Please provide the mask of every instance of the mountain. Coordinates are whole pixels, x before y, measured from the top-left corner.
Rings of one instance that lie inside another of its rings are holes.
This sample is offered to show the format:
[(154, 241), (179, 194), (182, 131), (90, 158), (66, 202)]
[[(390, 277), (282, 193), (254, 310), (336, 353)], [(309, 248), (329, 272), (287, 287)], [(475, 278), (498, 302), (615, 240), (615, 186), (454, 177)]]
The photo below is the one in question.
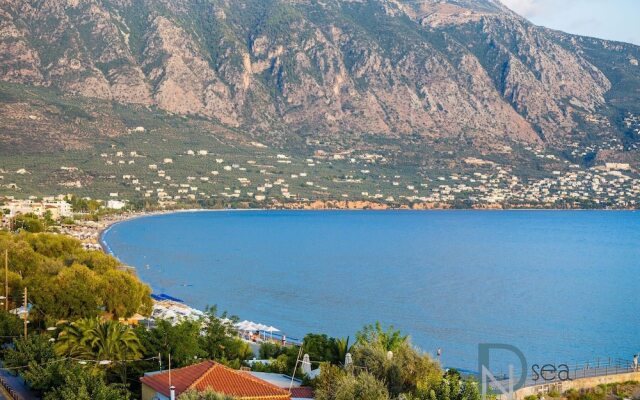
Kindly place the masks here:
[(602, 160), (638, 163), (640, 135), (628, 121), (640, 113), (640, 46), (572, 35), (534, 25), (493, 0), (0, 0), (0, 79), (6, 83), (0, 90), (0, 141), (27, 152), (91, 147), (96, 139), (122, 136), (135, 122), (128, 119), (129, 111), (163, 113), (169, 118), (187, 116), (208, 126), (203, 133), (216, 129), (227, 130), (239, 140), (259, 141), (269, 146), (311, 154), (316, 150), (389, 149), (390, 160), (408, 158), (421, 166), (436, 162), (438, 157), (457, 158), (462, 155), (498, 156), (516, 166), (535, 156), (518, 152), (523, 148), (555, 152), (574, 164), (589, 165)]

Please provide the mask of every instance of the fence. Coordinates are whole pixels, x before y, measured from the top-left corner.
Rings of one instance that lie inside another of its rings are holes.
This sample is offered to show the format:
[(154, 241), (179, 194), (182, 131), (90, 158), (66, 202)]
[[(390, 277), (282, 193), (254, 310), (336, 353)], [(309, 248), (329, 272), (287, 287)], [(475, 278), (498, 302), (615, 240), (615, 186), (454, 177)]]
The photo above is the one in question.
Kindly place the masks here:
[(4, 389), (10, 395), (13, 400), (25, 400), (16, 390), (12, 388), (10, 384), (7, 382), (3, 376), (0, 376), (0, 384)]
[[(553, 364), (545, 372), (541, 371), (544, 365), (539, 365), (535, 373), (533, 369), (526, 371), (527, 376), (524, 386), (526, 387), (544, 384), (550, 384), (565, 381), (586, 378), (614, 375), (625, 373), (634, 372), (634, 366), (632, 361), (619, 358), (599, 358), (594, 360), (571, 364), (567, 363)], [(509, 375), (503, 371), (498, 371), (494, 375), (499, 384), (505, 387), (509, 382)], [(513, 383), (516, 384), (522, 375), (522, 371), (513, 371)]]

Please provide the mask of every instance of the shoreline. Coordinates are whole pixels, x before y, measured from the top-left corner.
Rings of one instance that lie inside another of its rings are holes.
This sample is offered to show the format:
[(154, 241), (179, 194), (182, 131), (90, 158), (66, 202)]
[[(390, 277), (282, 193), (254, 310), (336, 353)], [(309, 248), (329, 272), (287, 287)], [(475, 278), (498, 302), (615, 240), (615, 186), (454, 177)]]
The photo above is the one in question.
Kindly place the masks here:
[(504, 209), (490, 208), (476, 208), (464, 209), (442, 208), (421, 209), (401, 208), (372, 209), (360, 208), (349, 209), (341, 208), (329, 208), (315, 209), (305, 208), (301, 209), (273, 208), (231, 208), (219, 209), (193, 208), (191, 209), (184, 209), (166, 210), (146, 212), (129, 212), (125, 214), (115, 214), (116, 218), (112, 219), (108, 218), (98, 221), (98, 224), (105, 223), (97, 227), (96, 240), (104, 252), (117, 258), (104, 239), (105, 234), (114, 226), (126, 222), (142, 218), (184, 213), (223, 212), (250, 212), (254, 211), (269, 212), (295, 211), (310, 212), (338, 212), (342, 211), (349, 212), (448, 212), (561, 212), (637, 212), (637, 209), (594, 209), (576, 208), (572, 209), (544, 208), (508, 208)]

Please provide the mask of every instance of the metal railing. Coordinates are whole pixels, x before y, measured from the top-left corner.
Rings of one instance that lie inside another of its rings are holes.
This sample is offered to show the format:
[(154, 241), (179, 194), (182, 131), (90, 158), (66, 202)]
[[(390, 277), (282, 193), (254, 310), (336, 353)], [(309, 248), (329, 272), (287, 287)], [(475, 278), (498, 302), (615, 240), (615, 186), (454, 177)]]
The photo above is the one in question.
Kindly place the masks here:
[(10, 384), (3, 378), (5, 377), (0, 376), (0, 384), (4, 389), (11, 397), (14, 400), (25, 400), (16, 390), (12, 388)]
[[(570, 363), (550, 364), (556, 369), (550, 368), (543, 372), (544, 364), (538, 364), (538, 368), (535, 372), (530, 368), (526, 373), (525, 387), (556, 383), (571, 380), (594, 377), (615, 375), (637, 371), (634, 367), (632, 361), (619, 358), (599, 358), (594, 360), (577, 363)], [(509, 381), (509, 377), (508, 372), (502, 371), (497, 371), (494, 375), (499, 384), (506, 385)], [(513, 371), (513, 377), (514, 383), (517, 383), (522, 375), (522, 371)]]

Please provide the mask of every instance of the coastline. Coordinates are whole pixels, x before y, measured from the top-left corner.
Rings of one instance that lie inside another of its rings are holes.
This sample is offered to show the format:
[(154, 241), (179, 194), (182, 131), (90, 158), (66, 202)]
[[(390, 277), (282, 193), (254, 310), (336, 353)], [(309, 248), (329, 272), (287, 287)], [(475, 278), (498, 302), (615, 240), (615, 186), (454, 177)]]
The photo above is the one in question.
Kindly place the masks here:
[(532, 212), (536, 211), (541, 212), (591, 212), (637, 212), (637, 209), (597, 209), (575, 208), (568, 209), (548, 208), (475, 208), (465, 209), (443, 208), (420, 208), (416, 209), (410, 208), (396, 207), (398, 208), (376, 208), (372, 209), (366, 208), (303, 208), (299, 209), (293, 208), (235, 208), (215, 209), (199, 208), (166, 210), (146, 212), (129, 212), (125, 214), (116, 214), (110, 218), (106, 218), (97, 222), (96, 241), (104, 252), (117, 258), (104, 239), (104, 237), (113, 226), (133, 220), (142, 218), (183, 213), (222, 212), (242, 212), (261, 211), (265, 212), (276, 211), (330, 212), (341, 211), (368, 211), (383, 212), (387, 211), (414, 212)]

